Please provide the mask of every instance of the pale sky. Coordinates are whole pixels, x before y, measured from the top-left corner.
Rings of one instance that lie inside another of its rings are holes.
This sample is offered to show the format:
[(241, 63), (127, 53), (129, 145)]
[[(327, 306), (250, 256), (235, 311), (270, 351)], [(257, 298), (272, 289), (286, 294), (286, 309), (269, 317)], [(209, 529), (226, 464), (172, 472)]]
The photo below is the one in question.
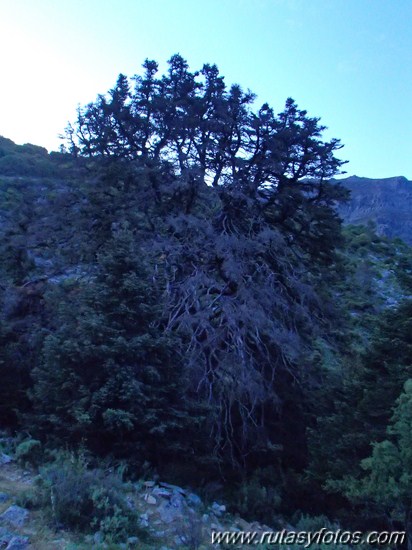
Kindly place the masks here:
[(58, 137), (69, 120), (74, 121), (77, 105), (89, 102), (112, 87), (120, 71), (130, 76), (140, 72), (144, 58), (157, 60), (163, 70), (172, 54), (179, 53), (187, 59), (192, 70), (200, 69), (204, 63), (216, 63), (227, 84), (237, 83), (258, 95), (256, 107), (267, 101), (277, 112), (282, 110), (286, 98), (290, 96), (311, 116), (317, 116), (329, 128), (325, 136), (339, 138), (345, 146), (339, 157), (351, 161), (344, 168), (351, 175), (380, 178), (403, 175), (412, 180), (412, 0), (202, 0), (9, 0), (0, 0), (0, 134), (20, 144), (29, 142), (57, 150), (60, 143)]

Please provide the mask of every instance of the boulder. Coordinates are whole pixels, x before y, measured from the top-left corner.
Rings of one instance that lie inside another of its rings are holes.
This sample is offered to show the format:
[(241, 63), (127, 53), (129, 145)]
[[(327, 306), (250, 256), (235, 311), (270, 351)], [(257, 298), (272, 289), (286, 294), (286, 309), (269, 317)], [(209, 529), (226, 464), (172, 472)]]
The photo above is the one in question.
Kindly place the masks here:
[(175, 493), (179, 493), (182, 495), (186, 495), (186, 491), (180, 487), (175, 485), (164, 482), (160, 482), (159, 484), (160, 486), (170, 490)]
[(186, 498), (189, 504), (190, 504), (197, 507), (202, 505), (202, 501), (199, 496), (194, 493), (189, 493)]
[(29, 511), (17, 505), (13, 505), (6, 509), (4, 513), (0, 515), (0, 522), (7, 523), (15, 527), (20, 527), (24, 524), (27, 519), (29, 515)]
[(13, 538), (14, 534), (10, 532), (6, 529), (5, 528), (0, 526), (0, 548), (4, 548), (8, 545), (12, 538)]
[(147, 503), (152, 505), (156, 505), (157, 501), (155, 497), (151, 495), (147, 495), (146, 494), (145, 499)]
[(178, 493), (174, 493), (171, 498), (170, 501), (170, 505), (180, 510), (186, 505), (184, 498), (181, 494)]
[(4, 453), (1, 452), (0, 455), (0, 465), (4, 465), (9, 463), (12, 462), (13, 458), (8, 455)]
[(143, 484), (143, 486), (147, 489), (155, 487), (155, 481), (145, 481)]
[(153, 489), (152, 494), (158, 496), (160, 496), (164, 498), (169, 498), (172, 496), (172, 492), (169, 490), (161, 487), (157, 487)]
[(220, 516), (224, 513), (226, 512), (226, 506), (224, 505), (219, 505), (218, 503), (214, 502), (211, 507), (212, 511), (216, 514), (214, 515)]

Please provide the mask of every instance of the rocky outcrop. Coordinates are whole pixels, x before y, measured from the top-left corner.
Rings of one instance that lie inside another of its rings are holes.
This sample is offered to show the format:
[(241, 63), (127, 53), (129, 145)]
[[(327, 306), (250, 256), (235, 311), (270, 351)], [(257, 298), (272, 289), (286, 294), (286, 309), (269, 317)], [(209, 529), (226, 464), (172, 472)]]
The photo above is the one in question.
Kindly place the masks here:
[(377, 233), (391, 238), (399, 237), (412, 246), (412, 182), (403, 177), (397, 177), (381, 179), (371, 179), (352, 176), (338, 181), (339, 183), (350, 191), (351, 195), (349, 202), (338, 207), (338, 212), (346, 223), (357, 225), (366, 224), (371, 221), (376, 224)]
[(26, 521), (28, 517), (29, 513), (26, 509), (16, 505), (11, 505), (6, 511), (0, 515), (0, 523), (8, 524), (14, 527), (21, 527)]
[(134, 503), (140, 517), (140, 526), (148, 531), (153, 538), (159, 540), (159, 548), (165, 548), (169, 550), (183, 548), (210, 548), (211, 531), (237, 531), (246, 530), (259, 532), (270, 531), (270, 527), (255, 522), (251, 523), (227, 513), (226, 506), (216, 502), (206, 505), (197, 494), (181, 487), (163, 482), (147, 481), (136, 485), (136, 499)]

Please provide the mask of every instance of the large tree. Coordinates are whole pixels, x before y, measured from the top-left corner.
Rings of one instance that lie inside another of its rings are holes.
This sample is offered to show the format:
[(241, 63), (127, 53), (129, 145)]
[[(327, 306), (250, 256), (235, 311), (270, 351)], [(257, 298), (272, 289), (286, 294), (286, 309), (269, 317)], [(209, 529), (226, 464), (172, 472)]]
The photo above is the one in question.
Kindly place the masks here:
[(113, 174), (113, 164), (126, 167), (127, 177), (112, 178), (109, 188), (104, 176), (86, 202), (101, 246), (115, 225), (126, 218), (139, 233), (143, 248), (152, 259), (153, 283), (163, 292), (164, 308), (156, 323), (167, 334), (177, 334), (187, 344), (184, 359), (190, 384), (187, 394), (208, 403), (214, 412), (210, 418), (213, 447), (217, 455), (243, 465), (254, 451), (254, 457), (271, 448), (276, 449), (286, 430), (279, 428), (282, 406), (293, 395), (295, 385), (310, 380), (309, 362), (304, 358), (312, 340), (325, 330), (330, 313), (328, 291), (322, 283), (336, 268), (335, 248), (340, 239), (340, 221), (332, 206), (345, 195), (339, 185), (328, 183), (343, 163), (334, 156), (341, 146), (338, 140), (324, 141), (319, 118), (311, 118), (289, 98), (279, 116), (266, 103), (255, 112), (252, 107), (255, 96), (236, 85), (227, 88), (215, 65), (204, 65), (200, 71), (190, 72), (186, 61), (179, 54), (171, 57), (167, 74), (157, 77), (157, 62), (146, 60), (143, 75), (130, 80), (121, 74), (114, 88), (79, 110), (76, 123), (67, 130), (69, 148), (74, 154), (101, 159)]

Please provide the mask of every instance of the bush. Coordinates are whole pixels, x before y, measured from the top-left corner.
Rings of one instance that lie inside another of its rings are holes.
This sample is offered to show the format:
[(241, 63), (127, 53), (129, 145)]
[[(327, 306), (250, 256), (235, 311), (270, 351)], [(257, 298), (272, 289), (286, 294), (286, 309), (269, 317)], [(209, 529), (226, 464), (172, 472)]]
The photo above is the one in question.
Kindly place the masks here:
[(41, 471), (39, 482), (39, 487), (42, 497), (43, 505), (47, 506), (57, 527), (65, 527), (81, 531), (100, 530), (107, 540), (113, 541), (122, 540), (137, 533), (137, 515), (131, 508), (126, 499), (126, 487), (117, 474), (113, 473), (107, 473), (100, 468), (89, 469), (87, 462), (83, 456), (64, 455), (53, 463), (45, 467)]
[(39, 464), (42, 454), (42, 450), (40, 441), (35, 439), (30, 438), (23, 441), (17, 445), (15, 453), (15, 457), (18, 462), (23, 465), (30, 464), (34, 466)]
[(258, 468), (249, 479), (240, 484), (231, 499), (233, 506), (240, 515), (249, 518), (270, 523), (281, 505), (281, 482), (275, 469), (270, 467), (265, 468)]

